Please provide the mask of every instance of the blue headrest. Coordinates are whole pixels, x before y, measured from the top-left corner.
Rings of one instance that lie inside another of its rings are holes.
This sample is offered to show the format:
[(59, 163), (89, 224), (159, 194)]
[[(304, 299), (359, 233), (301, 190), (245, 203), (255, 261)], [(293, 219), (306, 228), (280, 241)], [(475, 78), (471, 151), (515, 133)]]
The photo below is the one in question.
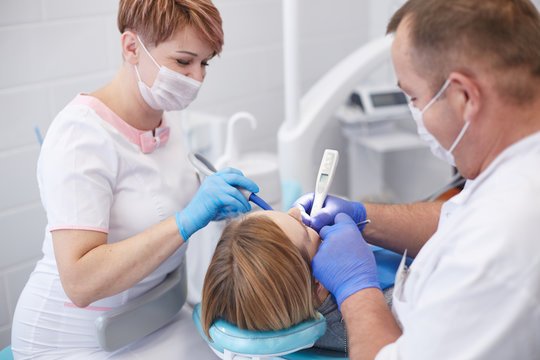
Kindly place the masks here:
[(198, 303), (193, 311), (192, 317), (199, 332), (208, 343), (212, 347), (221, 353), (226, 349), (237, 354), (261, 355), (284, 354), (304, 348), (312, 346), (326, 331), (326, 322), (323, 316), (319, 313), (317, 319), (309, 320), (287, 329), (276, 331), (253, 331), (241, 329), (221, 319), (217, 320), (211, 327), (209, 331), (212, 341), (207, 338), (202, 329), (201, 322), (201, 307)]

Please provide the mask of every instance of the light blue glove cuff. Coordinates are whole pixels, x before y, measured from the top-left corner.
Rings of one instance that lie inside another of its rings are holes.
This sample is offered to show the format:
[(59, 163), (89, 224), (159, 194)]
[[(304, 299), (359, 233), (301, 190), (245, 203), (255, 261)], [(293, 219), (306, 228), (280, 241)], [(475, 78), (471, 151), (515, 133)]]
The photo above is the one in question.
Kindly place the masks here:
[(192, 234), (189, 235), (189, 237), (184, 229), (184, 225), (183, 227), (182, 222), (181, 216), (182, 212), (177, 212), (174, 217), (175, 217), (175, 220), (180, 233), (186, 243), (188, 239)]

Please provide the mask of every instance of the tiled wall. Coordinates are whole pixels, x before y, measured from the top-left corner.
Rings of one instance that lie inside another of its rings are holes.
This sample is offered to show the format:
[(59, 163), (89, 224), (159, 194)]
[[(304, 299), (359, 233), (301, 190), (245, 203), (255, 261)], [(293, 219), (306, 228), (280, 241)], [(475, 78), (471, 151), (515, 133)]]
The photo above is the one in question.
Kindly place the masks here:
[(38, 193), (35, 170), (39, 147), (34, 130), (35, 125), (44, 133), (56, 112), (78, 91), (91, 91), (111, 77), (120, 60), (114, 45), (119, 38), (115, 31), (115, 20), (116, 2), (108, 0), (97, 0), (90, 2), (62, 0), (5, 0), (0, 3), (0, 46), (1, 50), (0, 71), (0, 120), (3, 130), (0, 134), (0, 335), (0, 348), (10, 343), (11, 318), (18, 297), (36, 261), (41, 255), (41, 245), (45, 220)]
[[(36, 180), (35, 170), (39, 149), (34, 127), (38, 126), (44, 134), (56, 113), (79, 91), (91, 92), (104, 84), (114, 75), (121, 60), (116, 25), (117, 0), (0, 0), (0, 122), (2, 126), (0, 136), (0, 349), (10, 343), (11, 318), (19, 294), (36, 261), (41, 255), (41, 244), (46, 220), (40, 203)], [(283, 118), (281, 0), (214, 0), (223, 15), (226, 45), (223, 54), (211, 64), (205, 84), (192, 108), (227, 117), (239, 110), (251, 111), (259, 120), (259, 129), (245, 144), (246, 149), (275, 150), (276, 142), (275, 135)], [(336, 62), (379, 31), (370, 30), (370, 1), (346, 0), (301, 0), (301, 67), (302, 89), (306, 89)], [(381, 0), (371, 0), (380, 6)], [(396, 0), (386, 0), (389, 5)]]

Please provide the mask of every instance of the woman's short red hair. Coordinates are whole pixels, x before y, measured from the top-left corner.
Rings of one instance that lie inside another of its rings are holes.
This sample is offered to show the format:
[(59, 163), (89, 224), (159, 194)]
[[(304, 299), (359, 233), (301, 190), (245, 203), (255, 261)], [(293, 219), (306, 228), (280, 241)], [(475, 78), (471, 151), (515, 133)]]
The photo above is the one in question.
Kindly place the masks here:
[(129, 30), (137, 33), (144, 39), (145, 43), (157, 45), (171, 37), (175, 31), (184, 29), (186, 26), (190, 26), (200, 34), (201, 39), (209, 44), (216, 55), (221, 52), (224, 40), (221, 17), (217, 9), (210, 0), (120, 0), (118, 15), (118, 27), (121, 33)]

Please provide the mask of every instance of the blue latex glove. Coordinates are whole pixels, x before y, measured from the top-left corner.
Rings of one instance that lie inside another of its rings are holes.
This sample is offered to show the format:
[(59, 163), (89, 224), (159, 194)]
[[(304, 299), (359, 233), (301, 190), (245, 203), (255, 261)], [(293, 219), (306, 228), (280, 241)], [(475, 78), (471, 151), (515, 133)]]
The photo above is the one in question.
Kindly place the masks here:
[[(366, 210), (363, 204), (359, 202), (355, 202), (344, 200), (340, 198), (328, 195), (322, 209), (315, 214), (310, 214), (314, 198), (314, 193), (308, 193), (301, 196), (301, 197), (292, 205), (300, 209), (303, 222), (318, 232), (319, 232), (322, 227), (334, 224), (334, 219), (338, 213), (346, 213), (357, 223), (366, 220)], [(363, 230), (365, 225), (361, 225), (360, 230)]]
[(259, 190), (258, 186), (252, 181), (244, 176), (239, 170), (231, 168), (225, 168), (206, 178), (201, 185), (194, 197), (184, 210), (175, 214), (175, 218), (180, 232), (185, 241), (194, 233), (207, 225), (210, 221), (223, 219), (236, 216), (240, 213), (244, 213), (251, 210), (251, 206), (246, 198), (235, 186), (244, 188), (256, 194)]
[(380, 285), (378, 280), (376, 262), (372, 251), (363, 238), (354, 220), (346, 214), (341, 213), (336, 216), (334, 225), (321, 228), (320, 235), (323, 240), (318, 251), (312, 261), (313, 275), (327, 289), (333, 294), (339, 307), (347, 297), (365, 288), (375, 287), (380, 289)]

